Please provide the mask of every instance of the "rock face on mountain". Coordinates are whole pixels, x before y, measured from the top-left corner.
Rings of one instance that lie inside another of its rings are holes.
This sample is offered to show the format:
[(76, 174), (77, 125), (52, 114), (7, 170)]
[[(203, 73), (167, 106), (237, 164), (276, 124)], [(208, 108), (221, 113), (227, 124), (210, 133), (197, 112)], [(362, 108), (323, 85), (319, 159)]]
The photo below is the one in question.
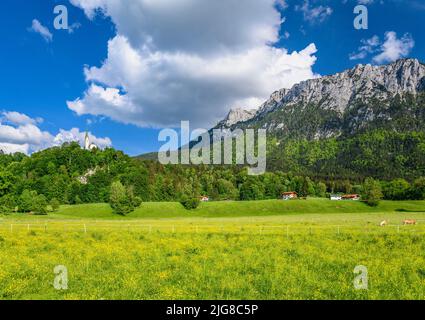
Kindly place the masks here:
[(268, 100), (262, 105), (260, 107), (258, 110), (257, 114), (264, 114), (272, 111), (280, 105), (285, 97), (286, 97), (290, 90), (288, 89), (281, 89), (281, 90), (274, 92)]
[(233, 108), (235, 109), (231, 109), (226, 118), (217, 125), (218, 128), (228, 128), (240, 122), (244, 122), (249, 120), (253, 118), (256, 114), (256, 110), (247, 110), (240, 108)]
[(407, 93), (417, 94), (421, 87), (421, 83), (425, 76), (425, 66), (421, 64), (418, 60), (413, 59), (411, 60), (400, 60), (392, 64), (383, 66), (359, 65), (350, 70), (334, 75), (306, 81), (296, 85), (283, 97), (282, 104), (309, 104), (307, 103), (321, 104), (323, 108), (336, 110), (340, 112), (344, 112), (352, 101), (361, 100), (365, 102), (372, 98), (377, 98), (381, 100), (386, 100), (393, 97), (398, 94), (402, 96)]
[(404, 121), (405, 125), (424, 126), (424, 109), (417, 106), (417, 97), (422, 95), (425, 89), (425, 65), (414, 59), (402, 59), (391, 64), (382, 66), (358, 65), (352, 69), (333, 75), (305, 81), (295, 85), (290, 90), (284, 89), (275, 92), (257, 111), (254, 116), (247, 117), (244, 121), (222, 122), (223, 126), (227, 128), (261, 127), (280, 135), (294, 135), (312, 139), (318, 139), (339, 136), (344, 133), (353, 134), (360, 130), (379, 125), (384, 126), (391, 122), (398, 123), (400, 119)]

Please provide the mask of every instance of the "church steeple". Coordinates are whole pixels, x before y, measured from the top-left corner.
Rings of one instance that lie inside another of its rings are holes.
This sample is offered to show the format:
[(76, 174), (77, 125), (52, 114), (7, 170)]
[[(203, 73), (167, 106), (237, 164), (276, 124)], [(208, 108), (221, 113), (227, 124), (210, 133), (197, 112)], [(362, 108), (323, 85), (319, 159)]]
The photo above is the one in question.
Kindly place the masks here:
[(93, 143), (91, 143), (88, 131), (86, 131), (84, 143), (84, 149), (87, 150), (91, 151), (97, 149), (98, 149), (97, 145)]
[(90, 140), (88, 132), (86, 130), (85, 139), (85, 150), (90, 150)]

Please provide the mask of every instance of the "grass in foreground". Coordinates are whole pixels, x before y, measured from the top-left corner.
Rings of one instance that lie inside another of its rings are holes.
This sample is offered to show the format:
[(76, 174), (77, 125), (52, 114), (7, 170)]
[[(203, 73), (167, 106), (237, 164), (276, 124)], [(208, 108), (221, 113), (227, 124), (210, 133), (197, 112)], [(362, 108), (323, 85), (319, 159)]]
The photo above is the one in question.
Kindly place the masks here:
[[(377, 224), (383, 217), (398, 223), (405, 213), (367, 214), (312, 214), (275, 217), (165, 219), (161, 220), (133, 220), (130, 224), (126, 221), (56, 220), (28, 225), (19, 220), (5, 222), (0, 229), (0, 299), (425, 299), (425, 225), (402, 227), (396, 225), (381, 229)], [(353, 286), (354, 275), (353, 270), (356, 265), (366, 265), (369, 271), (369, 291), (356, 291)], [(58, 265), (67, 266), (69, 274), (69, 290), (59, 292), (53, 288), (54, 275), (53, 268)], [(418, 220), (424, 221), (425, 213), (413, 214)], [(16, 223), (10, 231), (10, 223)]]
[[(341, 232), (317, 231), (311, 234), (307, 232), (292, 232), (287, 238), (284, 234), (224, 233), (205, 232), (189, 233), (118, 231), (92, 231), (88, 233), (51, 231), (47, 233), (33, 231), (0, 235), (0, 299), (7, 299), (423, 299), (425, 295), (425, 262), (424, 257), (425, 241), (422, 235), (406, 232), (402, 234), (388, 233)], [(369, 291), (356, 291), (353, 287), (353, 268), (358, 265), (366, 265), (369, 270)], [(54, 267), (58, 265), (66, 265), (69, 273), (69, 288), (66, 292), (53, 289)]]
[[(184, 210), (177, 204), (144, 204), (137, 212), (126, 218), (113, 216), (107, 205), (65, 206), (57, 213), (44, 217), (14, 215), (0, 218), (0, 299), (425, 299), (425, 223), (424, 202), (384, 202), (377, 208), (370, 208), (361, 203), (337, 203), (324, 200), (293, 201), (292, 202), (272, 201), (249, 203), (206, 203), (192, 213)], [(354, 266), (366, 265), (369, 272), (369, 291), (354, 290)], [(55, 275), (52, 270), (59, 265), (67, 266), (69, 274), (69, 290), (57, 291), (53, 286)], [(401, 226), (403, 220), (414, 218), (420, 223), (416, 226)], [(383, 228), (377, 226), (381, 220), (389, 220), (390, 226)]]

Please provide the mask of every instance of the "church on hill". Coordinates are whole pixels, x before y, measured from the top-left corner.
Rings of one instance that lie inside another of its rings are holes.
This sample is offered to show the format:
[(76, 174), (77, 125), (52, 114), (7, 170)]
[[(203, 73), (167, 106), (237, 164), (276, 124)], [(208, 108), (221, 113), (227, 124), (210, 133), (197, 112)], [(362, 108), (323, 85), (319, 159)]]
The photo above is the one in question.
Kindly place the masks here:
[(95, 144), (90, 142), (90, 138), (88, 132), (86, 132), (85, 139), (84, 149), (87, 150), (91, 151), (94, 150), (98, 149), (98, 146)]

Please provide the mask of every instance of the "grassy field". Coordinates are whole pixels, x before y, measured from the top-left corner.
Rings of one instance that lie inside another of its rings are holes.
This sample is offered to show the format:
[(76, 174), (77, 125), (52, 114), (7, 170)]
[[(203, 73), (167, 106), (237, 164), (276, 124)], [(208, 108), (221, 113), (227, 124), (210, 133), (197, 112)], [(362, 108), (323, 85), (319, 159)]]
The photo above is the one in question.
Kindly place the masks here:
[[(236, 202), (235, 201), (202, 203), (196, 210), (189, 211), (184, 209), (180, 203), (156, 203), (154, 202), (144, 203), (136, 211), (125, 217), (114, 215), (108, 204), (95, 204), (68, 206), (62, 206), (58, 212), (49, 214), (48, 219), (106, 219), (110, 220), (135, 219), (157, 219), (180, 218), (184, 217), (189, 218), (219, 218), (257, 216), (274, 216), (308, 214), (323, 213), (329, 214), (360, 213), (405, 212), (425, 212), (425, 201), (382, 201), (378, 207), (370, 207), (361, 202), (351, 201), (332, 201), (325, 199), (308, 199), (310, 200), (286, 201), (275, 200)], [(32, 217), (27, 215), (16, 214), (2, 218), (23, 219), (40, 219), (40, 215)]]
[[(336, 202), (314, 199), (306, 201), (277, 201), (205, 203), (197, 210), (189, 213), (176, 203), (147, 203), (128, 217), (116, 217), (105, 204), (62, 207), (58, 212), (45, 216), (12, 215), (0, 217), (0, 299), (425, 299), (425, 202), (384, 202), (377, 208), (370, 208), (361, 203), (347, 202)], [(58, 265), (67, 266), (69, 279), (68, 290), (58, 291), (52, 286), (55, 276), (53, 269)], [(367, 266), (369, 274), (369, 290), (355, 290), (353, 283), (355, 276), (353, 269), (359, 265)], [(417, 226), (402, 226), (403, 219), (417, 219)], [(385, 218), (390, 225), (383, 228), (377, 225)]]

